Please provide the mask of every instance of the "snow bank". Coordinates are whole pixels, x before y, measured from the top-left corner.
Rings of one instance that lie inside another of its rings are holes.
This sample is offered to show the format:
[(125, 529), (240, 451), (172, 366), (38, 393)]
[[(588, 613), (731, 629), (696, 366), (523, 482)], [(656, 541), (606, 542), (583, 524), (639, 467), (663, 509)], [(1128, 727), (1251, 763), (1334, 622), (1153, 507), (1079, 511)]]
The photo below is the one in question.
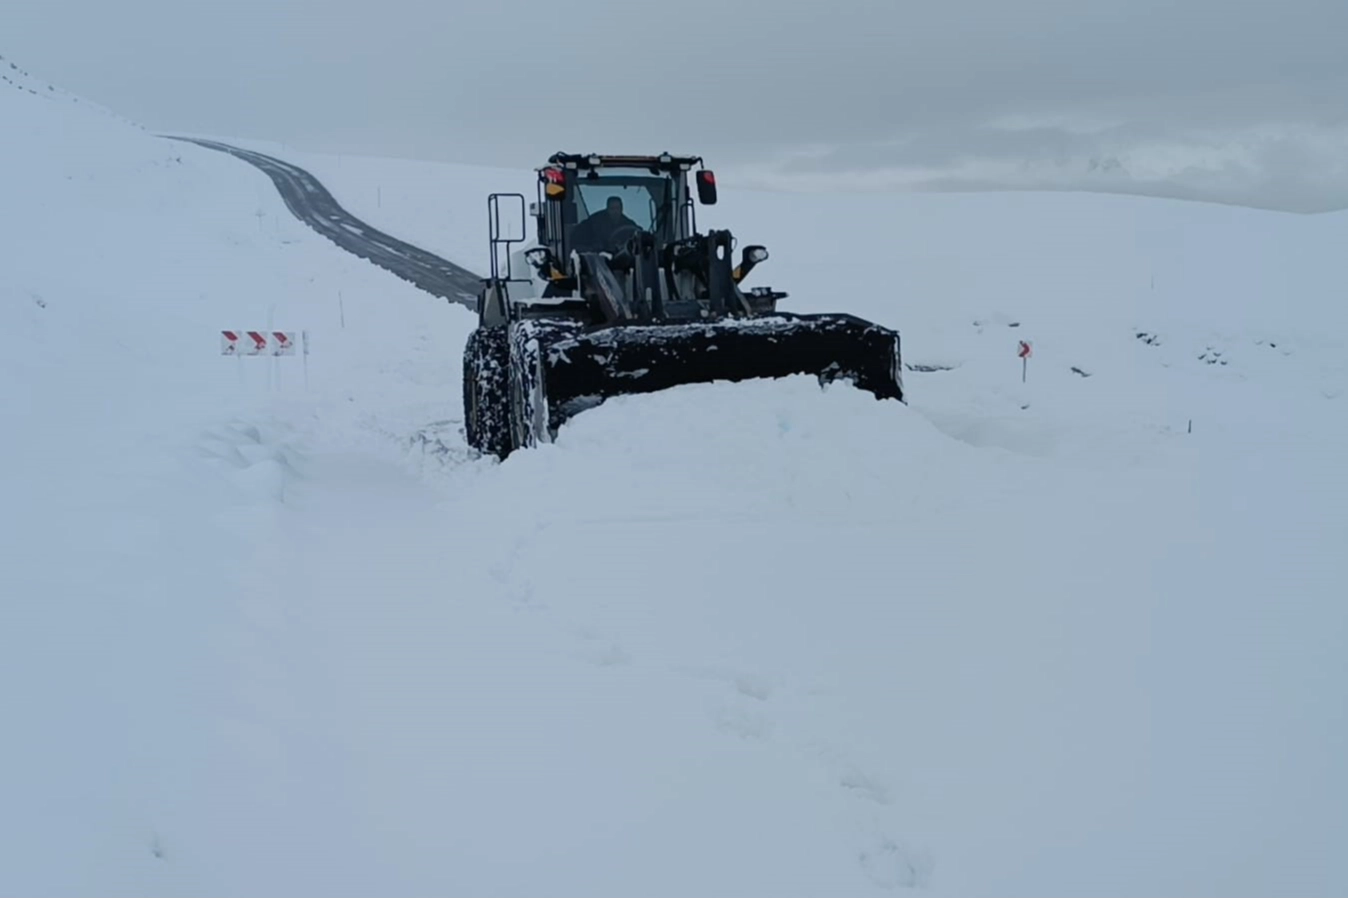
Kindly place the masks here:
[[(1338, 600), (1345, 491), (1341, 481), (1319, 481), (1320, 500), (1308, 498), (1303, 473), (1329, 471), (1342, 446), (1224, 460), (1212, 445), (1155, 447), (1148, 466), (1089, 467), (953, 443), (913, 410), (885, 408), (860, 392), (820, 391), (805, 379), (786, 385), (695, 388), (604, 407), (578, 419), (559, 445), (513, 458), (476, 484), (492, 545), (528, 600), (561, 619), (588, 621), (638, 669), (720, 673), (733, 709), (709, 708), (706, 725), (761, 744), (764, 760), (793, 759), (778, 789), (787, 793), (829, 773), (854, 803), (836, 820), (881, 827), (881, 840), (935, 866), (926, 886), (938, 892), (1085, 893), (1328, 888), (1345, 820), (1332, 801), (1346, 786), (1335, 758), (1346, 737), (1337, 712), (1345, 614)], [(829, 858), (792, 851), (791, 859), (808, 868)], [(1253, 465), (1269, 466), (1262, 483), (1250, 483)], [(1262, 847), (1256, 858), (1230, 850), (1253, 843)]]
[[(284, 611), (265, 590), (268, 539), (293, 477), (295, 458), (267, 409), (276, 404), (364, 396), (346, 377), (411, 358), (403, 332), (362, 341), (359, 333), (400, 310), (399, 330), (425, 324), (426, 340), (460, 341), (470, 318), (460, 312), (446, 319), (415, 290), (339, 250), (292, 220), (264, 175), (219, 154), (159, 138), (29, 77), (6, 61), (0, 103), (6, 138), (0, 157), (1, 328), (7, 339), (0, 357), (0, 414), (6, 424), (0, 455), (0, 561), (6, 599), (0, 609), (0, 702), (9, 738), (0, 752), (6, 815), (0, 829), (0, 868), (13, 891), (34, 893), (207, 892), (229, 883), (225, 871), (244, 867), (254, 888), (296, 891), (313, 880), (284, 848), (297, 838), (256, 829), (278, 803), (297, 803), (280, 760), (295, 751), (297, 726), (274, 686), (292, 651), (271, 653)], [(319, 353), (309, 360), (312, 393), (304, 395), (303, 359), (225, 359), (220, 354), (220, 329), (272, 327), (308, 331)], [(428, 397), (457, 396), (457, 367), (429, 361), (414, 374)], [(347, 303), (347, 329), (340, 326), (339, 290)]]
[[(791, 196), (730, 191), (707, 218), (773, 250), (757, 279), (791, 291), (791, 309), (856, 311), (904, 332), (909, 405), (803, 379), (686, 388), (609, 402), (572, 420), (555, 443), (496, 463), (470, 457), (459, 434), (459, 352), (473, 317), (343, 253), (289, 218), (265, 176), (233, 158), (147, 135), (83, 106), (0, 89), (6, 143), (0, 321), (14, 338), (3, 355), (0, 566), (9, 588), (0, 628), (0, 700), (9, 730), (0, 862), (16, 892), (513, 894), (1324, 893), (1343, 891), (1346, 618), (1340, 548), (1348, 536), (1343, 287), (1336, 259), (1345, 220), (1092, 195)], [(531, 189), (532, 174), (296, 154), (249, 142), (312, 170), (355, 215), (479, 270), (485, 267), (485, 193)], [(221, 359), (219, 328), (267, 326), (310, 331), (307, 390), (302, 359)], [(1014, 350), (1022, 338), (1035, 344), (1025, 382)]]

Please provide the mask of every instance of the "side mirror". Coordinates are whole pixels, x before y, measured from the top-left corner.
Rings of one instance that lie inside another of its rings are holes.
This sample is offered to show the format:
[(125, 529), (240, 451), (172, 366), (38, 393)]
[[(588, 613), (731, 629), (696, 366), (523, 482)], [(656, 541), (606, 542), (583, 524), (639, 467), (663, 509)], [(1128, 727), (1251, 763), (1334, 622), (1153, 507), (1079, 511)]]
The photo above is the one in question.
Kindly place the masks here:
[(697, 172), (696, 178), (699, 201), (704, 205), (714, 205), (717, 201), (717, 187), (714, 172), (704, 169)]
[(758, 264), (767, 260), (769, 255), (767, 249), (760, 245), (749, 245), (744, 248), (740, 264), (734, 270), (732, 274), (734, 281), (738, 283)]

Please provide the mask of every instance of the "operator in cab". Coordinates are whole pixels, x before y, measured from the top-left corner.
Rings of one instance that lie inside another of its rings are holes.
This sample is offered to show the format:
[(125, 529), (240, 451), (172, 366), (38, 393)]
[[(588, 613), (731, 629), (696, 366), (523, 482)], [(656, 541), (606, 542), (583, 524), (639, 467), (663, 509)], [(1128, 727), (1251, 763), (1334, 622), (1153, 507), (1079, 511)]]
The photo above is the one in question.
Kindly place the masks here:
[(571, 235), (573, 248), (577, 250), (595, 252), (615, 249), (613, 237), (622, 235), (629, 236), (639, 230), (639, 225), (624, 214), (622, 198), (616, 195), (607, 197), (605, 208), (591, 215), (576, 226)]

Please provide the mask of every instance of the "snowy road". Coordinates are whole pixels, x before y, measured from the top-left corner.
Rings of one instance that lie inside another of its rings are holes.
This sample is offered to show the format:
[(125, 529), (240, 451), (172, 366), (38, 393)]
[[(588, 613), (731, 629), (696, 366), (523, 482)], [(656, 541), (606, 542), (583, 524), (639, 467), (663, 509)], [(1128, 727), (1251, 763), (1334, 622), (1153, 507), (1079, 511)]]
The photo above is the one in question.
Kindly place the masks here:
[(456, 264), (391, 236), (353, 217), (340, 205), (318, 179), (302, 168), (265, 154), (206, 139), (172, 137), (232, 155), (260, 169), (272, 179), (287, 206), (296, 217), (347, 251), (386, 269), (431, 294), (474, 308), (481, 277)]

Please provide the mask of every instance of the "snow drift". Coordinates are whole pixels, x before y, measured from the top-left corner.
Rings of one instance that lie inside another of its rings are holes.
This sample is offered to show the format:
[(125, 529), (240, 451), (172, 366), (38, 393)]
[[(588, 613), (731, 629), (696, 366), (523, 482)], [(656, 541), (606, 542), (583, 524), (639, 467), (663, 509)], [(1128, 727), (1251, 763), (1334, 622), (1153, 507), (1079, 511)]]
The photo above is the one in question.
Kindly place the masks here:
[[(1343, 287), (1337, 252), (1348, 222), (1154, 200), (1062, 194), (806, 197), (726, 190), (713, 218), (774, 253), (754, 277), (790, 291), (793, 310), (856, 312), (904, 332), (909, 406), (802, 379), (686, 388), (608, 402), (568, 423), (557, 442), (497, 463), (469, 457), (458, 433), (458, 356), (473, 317), (346, 255), (288, 218), (264, 176), (232, 158), (151, 137), (105, 115), (18, 91), (0, 91), (5, 160), (4, 385), (3, 676), (5, 807), (0, 866), (14, 892), (519, 894), (1342, 893), (1348, 800), (1343, 541), (1348, 538)], [(486, 191), (529, 188), (531, 174), (294, 154), (356, 216), (483, 270)], [(221, 359), (218, 329), (256, 325), (310, 331), (307, 389), (302, 359)], [(1034, 344), (1024, 383), (1016, 344)]]

